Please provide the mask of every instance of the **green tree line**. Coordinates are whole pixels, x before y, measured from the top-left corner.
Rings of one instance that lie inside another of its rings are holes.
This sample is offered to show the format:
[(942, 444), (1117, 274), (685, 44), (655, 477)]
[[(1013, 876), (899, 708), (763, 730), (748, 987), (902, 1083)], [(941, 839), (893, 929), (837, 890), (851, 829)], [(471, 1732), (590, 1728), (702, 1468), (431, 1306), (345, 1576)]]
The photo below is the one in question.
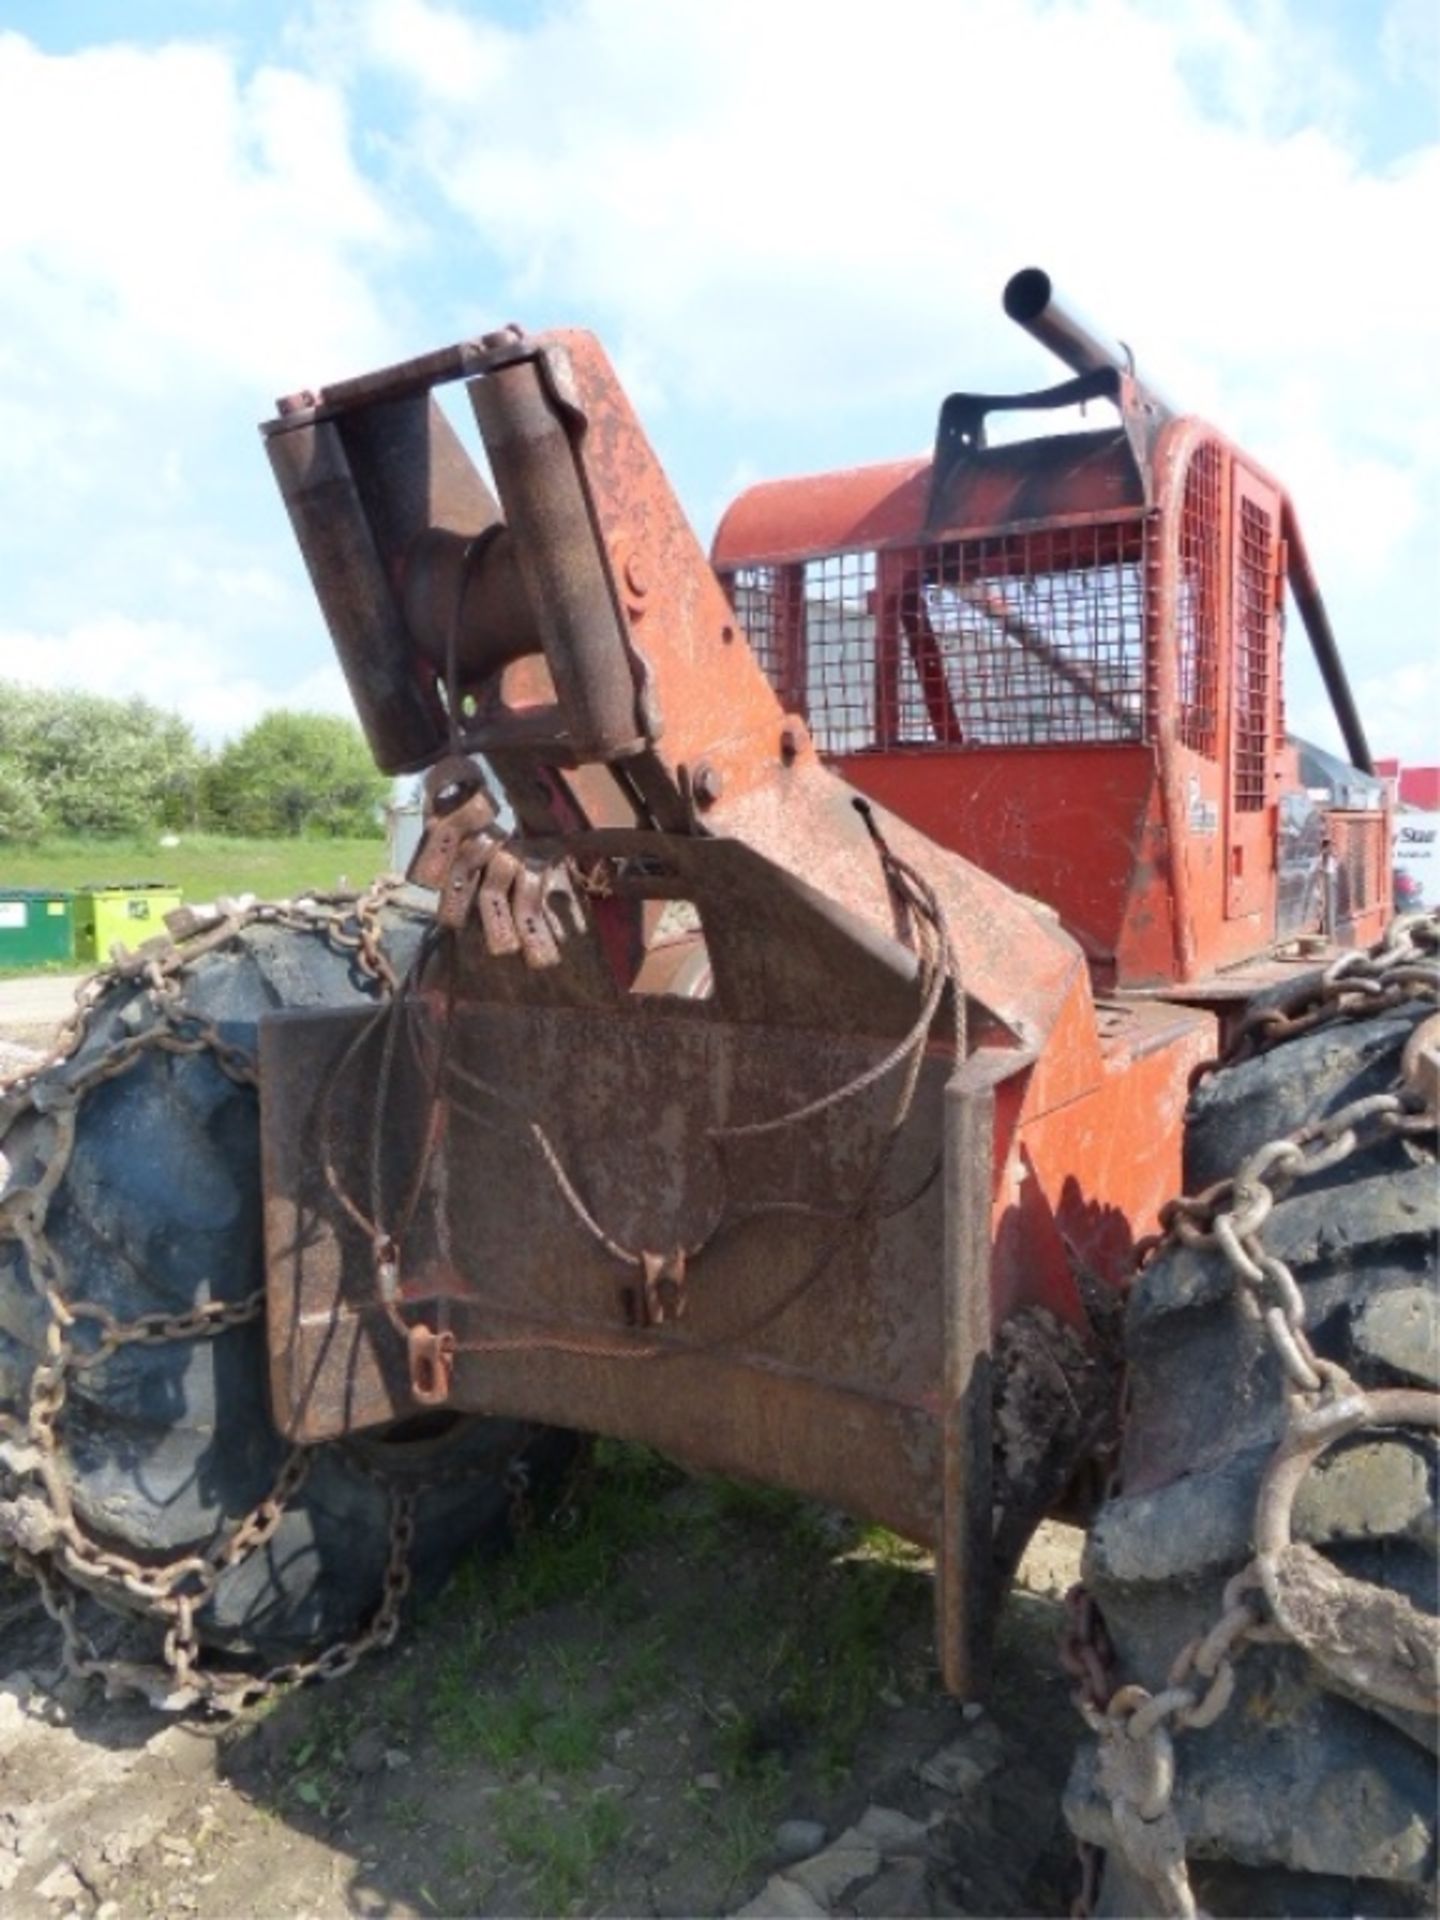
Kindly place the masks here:
[(117, 700), (80, 692), (42, 690), (0, 681), (0, 843), (60, 836), (132, 835), (150, 830), (196, 830), (264, 837), (365, 835), (373, 830), (391, 785), (376, 769), (355, 723), (337, 716), (272, 711), (216, 752), (207, 751), (181, 717), (141, 699)]

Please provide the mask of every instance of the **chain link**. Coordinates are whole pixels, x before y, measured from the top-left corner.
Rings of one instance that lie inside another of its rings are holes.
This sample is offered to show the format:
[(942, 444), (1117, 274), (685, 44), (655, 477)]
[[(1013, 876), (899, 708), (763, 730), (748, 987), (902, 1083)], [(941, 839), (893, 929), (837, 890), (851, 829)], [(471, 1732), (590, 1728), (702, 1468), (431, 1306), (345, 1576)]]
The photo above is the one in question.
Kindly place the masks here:
[[(0, 1147), (19, 1116), (33, 1113), (49, 1127), (48, 1151), (37, 1178), (0, 1189), (0, 1236), (18, 1242), (46, 1319), (42, 1354), (34, 1367), (23, 1417), (0, 1409), (0, 1436), (9, 1442), (4, 1466), (7, 1513), (0, 1557), (36, 1583), (43, 1605), (61, 1630), (65, 1668), (75, 1678), (103, 1677), (110, 1692), (137, 1691), (169, 1710), (200, 1704), (222, 1712), (239, 1712), (281, 1687), (341, 1677), (370, 1652), (394, 1642), (410, 1585), (416, 1502), (425, 1485), (389, 1486), (389, 1540), (381, 1601), (366, 1628), (312, 1656), (250, 1675), (204, 1667), (196, 1620), (223, 1576), (269, 1543), (309, 1472), (309, 1452), (291, 1448), (269, 1492), (210, 1546), (158, 1563), (137, 1560), (93, 1539), (76, 1514), (64, 1462), (62, 1423), (70, 1381), (126, 1347), (211, 1339), (263, 1316), (263, 1288), (237, 1301), (208, 1301), (181, 1313), (152, 1312), (124, 1322), (101, 1304), (74, 1299), (65, 1261), (45, 1231), (50, 1205), (72, 1162), (80, 1104), (94, 1089), (129, 1072), (148, 1054), (206, 1055), (238, 1086), (257, 1086), (256, 1059), (185, 1002), (184, 983), (201, 959), (233, 945), (252, 926), (275, 926), (318, 935), (353, 962), (383, 995), (393, 995), (398, 979), (383, 946), (382, 913), (401, 883), (386, 877), (361, 894), (326, 894), (283, 903), (221, 901), (212, 916), (181, 912), (175, 934), (130, 953), (118, 948), (110, 964), (77, 988), (75, 1008), (48, 1057), (0, 1084)], [(97, 1658), (78, 1627), (75, 1602), (83, 1590), (164, 1622), (163, 1668)], [(156, 1020), (85, 1059), (83, 1051), (114, 988), (129, 985)]]
[[(1366, 1426), (1440, 1425), (1440, 1393), (1363, 1390), (1342, 1367), (1319, 1356), (1308, 1339), (1304, 1295), (1289, 1266), (1265, 1246), (1261, 1235), (1278, 1198), (1384, 1139), (1436, 1132), (1440, 1015), (1431, 1014), (1415, 1032), (1392, 1090), (1367, 1096), (1252, 1151), (1234, 1175), (1195, 1196), (1174, 1199), (1161, 1211), (1162, 1234), (1144, 1249), (1147, 1260), (1167, 1244), (1220, 1252), (1228, 1267), (1240, 1303), (1257, 1321), (1279, 1365), (1286, 1409), (1282, 1432), (1262, 1479), (1253, 1524), (1254, 1558), (1225, 1585), (1218, 1619), (1179, 1650), (1159, 1693), (1134, 1684), (1113, 1687), (1113, 1653), (1093, 1598), (1077, 1588), (1070, 1597), (1061, 1663), (1079, 1682), (1075, 1702), (1099, 1740), (1097, 1773), (1110, 1807), (1117, 1849), (1154, 1892), (1159, 1912), (1190, 1918), (1198, 1912), (1187, 1869), (1183, 1831), (1174, 1809), (1176, 1735), (1216, 1724), (1235, 1695), (1237, 1659), (1254, 1643), (1297, 1642), (1371, 1696), (1409, 1710), (1435, 1712), (1433, 1657), (1398, 1677), (1379, 1645), (1346, 1662), (1326, 1658), (1287, 1605), (1286, 1584), (1304, 1571), (1290, 1538), (1290, 1511), (1299, 1478), (1332, 1441)], [(1229, 1053), (1205, 1071), (1251, 1057), (1330, 1024), (1370, 1018), (1401, 1005), (1440, 1000), (1440, 914), (1400, 917), (1376, 948), (1345, 955), (1289, 1000), (1247, 1016)], [(1082, 1890), (1074, 1912), (1088, 1914), (1096, 1883), (1096, 1850), (1081, 1847)], [(1383, 1612), (1371, 1629), (1371, 1639), (1388, 1639)], [(1342, 1581), (1315, 1555), (1327, 1583)]]

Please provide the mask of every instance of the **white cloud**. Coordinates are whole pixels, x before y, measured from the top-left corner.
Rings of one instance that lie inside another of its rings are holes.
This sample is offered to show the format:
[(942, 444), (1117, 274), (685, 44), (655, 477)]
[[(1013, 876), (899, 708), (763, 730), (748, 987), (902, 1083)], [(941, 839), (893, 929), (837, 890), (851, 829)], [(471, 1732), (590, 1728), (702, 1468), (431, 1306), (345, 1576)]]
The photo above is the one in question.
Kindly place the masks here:
[(202, 629), (179, 622), (109, 613), (86, 619), (60, 631), (0, 630), (0, 679), (49, 688), (82, 688), (96, 694), (120, 698), (139, 696), (187, 718), (202, 741), (214, 746), (243, 732), (268, 709), (354, 713), (338, 666), (328, 662), (275, 685), (237, 668), (235, 652)]
[(446, 102), (463, 112), (478, 96), (505, 87), (511, 70), (514, 45), (511, 35), (483, 20), (471, 19), (424, 4), (424, 0), (393, 0), (385, 8), (368, 11), (364, 24), (364, 52), (368, 58), (416, 84), (429, 96)]
[(1317, 568), (1324, 560), (1326, 575), (1343, 573), (1358, 587), (1385, 577), (1413, 542), (1422, 525), (1423, 505), (1416, 477), (1406, 464), (1352, 447), (1342, 447), (1318, 425), (1301, 417), (1274, 449), (1276, 471), (1287, 478)]
[(292, 582), (255, 561), (201, 565), (187, 553), (179, 552), (169, 560), (169, 573), (176, 587), (184, 591), (198, 591), (216, 599), (246, 608), (274, 609), (291, 615), (302, 610)]
[[(1432, 644), (1435, 600), (1423, 557), (1440, 500), (1440, 385), (1435, 364), (1440, 270), (1421, 240), (1440, 201), (1440, 141), (1377, 167), (1352, 135), (1358, 87), (1310, 9), (1267, 0), (889, 0), (726, 0), (570, 0), (499, 25), (479, 8), (417, 0), (318, 0), (286, 22), (284, 64), (259, 64), (221, 44), (109, 45), (55, 57), (0, 31), (0, 170), (25, 188), (0, 198), (0, 625), (146, 693), (168, 672), (207, 732), (316, 673), (319, 699), (338, 698), (338, 680), (268, 485), (251, 424), (275, 392), (437, 343), (452, 314), (597, 327), (646, 415), (660, 417), (703, 509), (726, 478), (914, 451), (950, 387), (1042, 384), (1047, 361), (998, 314), (998, 288), (1016, 265), (1040, 262), (1179, 402), (1209, 414), (1293, 490), (1343, 643), (1386, 673)], [(1391, 0), (1381, 33), (1388, 58), (1409, 69), (1432, 57), (1434, 0)], [(109, 627), (117, 664), (98, 662), (74, 637)]]
[(330, 81), (296, 69), (246, 65), (235, 51), (213, 44), (109, 45), (50, 55), (13, 31), (0, 35), (0, 308), (0, 673), (40, 685), (74, 685), (177, 707), (211, 741), (243, 729), (267, 707), (287, 702), (349, 710), (313, 601), (305, 590), (253, 426), (280, 390), (356, 371), (400, 350), (394, 320), (379, 290), (380, 273), (404, 256), (410, 236), (353, 158), (346, 98)]
[(398, 244), (398, 230), (349, 157), (344, 101), (332, 88), (304, 74), (263, 67), (245, 80), (221, 48), (179, 44), (148, 50), (120, 44), (52, 57), (11, 32), (0, 36), (0, 175), (15, 187), (0, 199), (0, 261), (4, 264), (6, 334), (49, 370), (68, 367), (103, 395), (118, 387), (160, 397), (204, 379), (233, 380), (260, 394), (308, 365), (325, 372), (365, 362), (388, 338), (383, 318), (357, 255)]
[[(1440, 659), (1432, 650), (1429, 658), (1412, 661), (1383, 673), (1365, 673), (1355, 680), (1353, 691), (1374, 753), (1380, 757), (1395, 757), (1408, 766), (1434, 765), (1440, 761)], [(1324, 700), (1314, 698), (1289, 714), (1290, 731), (1339, 751), (1338, 732)]]
[(1391, 0), (1384, 13), (1380, 35), (1381, 54), (1392, 80), (1416, 79), (1427, 92), (1432, 104), (1440, 87), (1440, 14), (1432, 0)]
[[(1011, 269), (1036, 261), (1107, 330), (1134, 344), (1141, 365), (1179, 405), (1209, 415), (1290, 487), (1349, 658), (1402, 662), (1434, 634), (1433, 596), (1418, 572), (1440, 504), (1440, 264), (1421, 240), (1440, 205), (1440, 139), (1384, 164), (1369, 163), (1356, 130), (1363, 102), (1336, 35), (1304, 7), (1209, 0), (890, 0), (880, 32), (869, 0), (732, 0), (724, 7), (676, 7), (667, 0), (577, 0), (512, 30), (428, 0), (371, 0), (349, 13), (351, 59), (388, 65), (412, 99), (411, 159), (508, 272), (508, 304), (532, 324), (594, 324), (644, 375), (650, 404), (684, 405), (692, 432), (708, 413), (728, 429), (726, 466), (752, 461), (736, 422), (799, 471), (818, 464), (806, 445), (840, 418), (856, 423), (855, 459), (911, 450), (950, 387), (1041, 384), (1046, 362), (1000, 318), (997, 292)], [(1385, 26), (1391, 48), (1418, 47), (1425, 28), (1415, 8), (1397, 0)], [(1315, 682), (1297, 658), (1294, 696), (1303, 707)]]
[[(509, 33), (422, 0), (371, 0), (359, 11), (361, 52), (391, 63), (402, 40), (413, 54), (396, 69), (416, 90), (418, 146), (440, 191), (502, 255), (516, 288), (538, 309), (569, 305), (621, 326), (677, 384), (762, 413), (799, 411), (967, 377), (971, 370), (1035, 368), (1034, 350), (1005, 339), (995, 300), (1005, 273), (1037, 256), (1165, 372), (1218, 365), (1219, 397), (1248, 412), (1250, 376), (1314, 365), (1335, 390), (1363, 367), (1384, 393), (1435, 332), (1435, 276), (1393, 298), (1393, 278), (1436, 206), (1440, 151), (1384, 176), (1369, 175), (1324, 123), (1325, 68), (1294, 15), (1285, 34), (1218, 0), (1161, 10), (1130, 0), (892, 0), (879, 33), (873, 7), (850, 0), (733, 0), (725, 7), (676, 7), (667, 0), (582, 0)], [(1352, 393), (1346, 413), (1371, 405), (1374, 391)], [(468, 75), (463, 99), (448, 84), (455, 71)]]

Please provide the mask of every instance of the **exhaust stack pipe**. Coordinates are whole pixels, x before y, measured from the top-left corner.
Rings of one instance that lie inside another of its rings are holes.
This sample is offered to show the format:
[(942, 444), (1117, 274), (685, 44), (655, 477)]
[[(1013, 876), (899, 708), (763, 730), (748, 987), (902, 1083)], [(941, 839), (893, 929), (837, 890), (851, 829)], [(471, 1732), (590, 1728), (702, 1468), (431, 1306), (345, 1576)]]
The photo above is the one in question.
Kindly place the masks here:
[[(1130, 376), (1141, 398), (1165, 417), (1173, 413), (1168, 403), (1135, 375), (1133, 355), (1124, 343), (1112, 343), (1089, 328), (1057, 298), (1051, 278), (1044, 270), (1032, 267), (1015, 272), (1003, 289), (1004, 313), (1079, 376), (1105, 369)], [(1288, 557), (1288, 581), (1309, 638), (1352, 764), (1363, 773), (1374, 775), (1373, 758), (1290, 501), (1285, 496), (1283, 529)]]
[(1079, 376), (1106, 369), (1132, 377), (1144, 398), (1168, 415), (1172, 410), (1166, 402), (1136, 376), (1133, 355), (1125, 344), (1110, 341), (1079, 319), (1057, 296), (1050, 276), (1042, 269), (1031, 267), (1016, 272), (1004, 287), (1003, 304), (1006, 315)]

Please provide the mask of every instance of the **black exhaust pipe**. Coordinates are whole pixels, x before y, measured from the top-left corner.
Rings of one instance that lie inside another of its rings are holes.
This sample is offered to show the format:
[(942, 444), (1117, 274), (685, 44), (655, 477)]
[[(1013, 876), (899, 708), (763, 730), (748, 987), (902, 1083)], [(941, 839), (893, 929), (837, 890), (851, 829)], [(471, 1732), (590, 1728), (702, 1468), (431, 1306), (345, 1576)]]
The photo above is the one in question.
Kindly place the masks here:
[[(1122, 343), (1112, 343), (1090, 329), (1056, 297), (1051, 277), (1041, 269), (1030, 267), (1015, 273), (1004, 287), (1003, 302), (1005, 314), (1079, 376), (1103, 369), (1130, 375), (1144, 397), (1164, 415), (1173, 412), (1167, 403), (1135, 375), (1133, 355)], [(1288, 495), (1284, 497), (1284, 532), (1288, 557), (1288, 581), (1309, 638), (1352, 764), (1361, 771), (1374, 776), (1373, 758)]]
[(1004, 287), (1003, 304), (1006, 315), (1079, 376), (1105, 369), (1133, 377), (1145, 398), (1166, 414), (1173, 410), (1153, 389), (1140, 382), (1135, 374), (1134, 357), (1125, 343), (1112, 342), (1088, 326), (1057, 297), (1051, 277), (1042, 269), (1031, 267), (1016, 272)]

